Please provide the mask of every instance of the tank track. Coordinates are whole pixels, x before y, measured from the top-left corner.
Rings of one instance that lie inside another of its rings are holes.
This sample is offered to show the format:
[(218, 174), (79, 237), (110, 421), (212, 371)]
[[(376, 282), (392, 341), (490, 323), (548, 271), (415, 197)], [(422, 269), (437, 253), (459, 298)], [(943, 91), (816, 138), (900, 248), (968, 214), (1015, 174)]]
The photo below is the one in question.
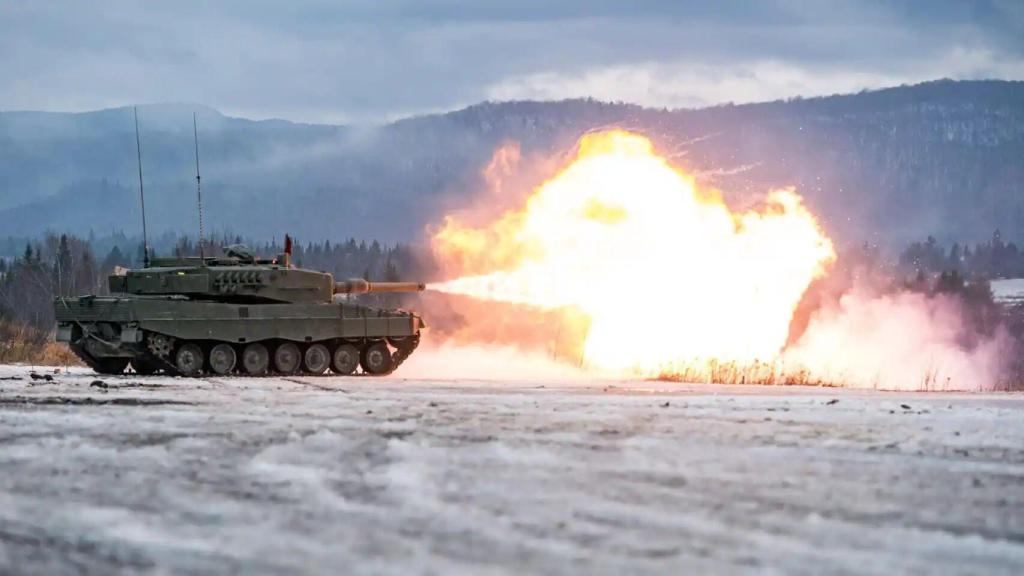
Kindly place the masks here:
[[(153, 368), (153, 372), (161, 371), (169, 375), (180, 375), (171, 357), (171, 352), (174, 348), (174, 339), (163, 335), (150, 333), (146, 338), (146, 351), (133, 357), (133, 361), (137, 359)], [(390, 342), (395, 349), (391, 354), (391, 365), (389, 371), (382, 374), (370, 374), (362, 370), (345, 376), (358, 376), (362, 377), (383, 376), (393, 373), (410, 357), (420, 343), (420, 334)], [(72, 343), (69, 348), (86, 364), (99, 374), (110, 374), (109, 369), (103, 365), (102, 360), (91, 355), (81, 343)], [(195, 377), (214, 375), (218, 377), (273, 377), (283, 375), (271, 370), (261, 375), (247, 374), (237, 370), (230, 374), (213, 374), (208, 371), (204, 371)], [(312, 374), (300, 371), (288, 376), (316, 377), (321, 376), (339, 376), (329, 370), (322, 374)]]
[(88, 366), (96, 372), (98, 373), (102, 373), (102, 369), (100, 365), (99, 360), (86, 351), (83, 345), (77, 343), (69, 345), (72, 352)]
[(413, 336), (409, 337), (409, 342), (401, 346), (396, 346), (396, 350), (392, 355), (392, 364), (388, 374), (393, 373), (415, 350), (418, 346), (420, 341), (420, 336), (418, 333)]

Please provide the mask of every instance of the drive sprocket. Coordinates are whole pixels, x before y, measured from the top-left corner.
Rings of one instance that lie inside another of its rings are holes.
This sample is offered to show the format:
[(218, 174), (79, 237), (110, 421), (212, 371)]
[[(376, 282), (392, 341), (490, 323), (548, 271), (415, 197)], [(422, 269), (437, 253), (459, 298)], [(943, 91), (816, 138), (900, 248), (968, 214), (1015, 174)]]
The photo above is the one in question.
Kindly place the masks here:
[(147, 349), (155, 356), (166, 362), (170, 362), (170, 355), (174, 345), (174, 338), (161, 334), (153, 333), (149, 333), (147, 339)]

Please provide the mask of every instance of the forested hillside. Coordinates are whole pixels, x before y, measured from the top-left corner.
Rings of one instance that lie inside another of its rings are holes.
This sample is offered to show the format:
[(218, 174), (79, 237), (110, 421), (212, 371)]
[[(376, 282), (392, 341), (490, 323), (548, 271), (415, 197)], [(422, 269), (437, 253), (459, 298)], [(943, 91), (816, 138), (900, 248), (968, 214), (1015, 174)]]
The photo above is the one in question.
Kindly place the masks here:
[[(376, 238), (386, 242), (416, 241), (426, 225), (483, 188), (480, 173), (496, 147), (509, 140), (520, 142), (524, 159), (563, 154), (584, 131), (615, 125), (647, 133), (675, 161), (726, 192), (726, 199), (738, 206), (749, 206), (768, 187), (794, 185), (806, 196), (832, 235), (841, 241), (897, 247), (930, 234), (942, 241), (983, 241), (998, 227), (1008, 241), (1024, 241), (1024, 82), (939, 82), (850, 95), (705, 109), (669, 111), (590, 101), (484, 103), (451, 113), (413, 118), (378, 127), (324, 126), (227, 118), (211, 109), (187, 105), (156, 105), (139, 107), (144, 168), (151, 229), (158, 233), (194, 229), (194, 166), (191, 113), (198, 110), (205, 204), (209, 226), (220, 232), (270, 239), (291, 230), (311, 239)], [(131, 108), (77, 114), (0, 112), (0, 216), (5, 236), (33, 238), (46, 230), (105, 236), (118, 231), (135, 234), (138, 227), (137, 173)]]

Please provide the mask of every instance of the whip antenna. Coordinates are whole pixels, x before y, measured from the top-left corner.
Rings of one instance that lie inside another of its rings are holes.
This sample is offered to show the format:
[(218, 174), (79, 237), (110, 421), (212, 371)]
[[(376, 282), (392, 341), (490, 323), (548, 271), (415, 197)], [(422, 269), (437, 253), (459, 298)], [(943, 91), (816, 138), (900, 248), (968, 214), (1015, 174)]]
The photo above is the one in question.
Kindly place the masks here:
[(144, 197), (140, 139), (139, 134), (137, 107), (133, 107), (134, 112), (135, 130), (137, 149), (138, 170), (142, 226), (144, 252), (143, 259), (144, 268), (149, 268), (149, 253), (148, 238), (146, 224), (146, 215)]
[(197, 130), (196, 113), (193, 111), (195, 152), (197, 192), (197, 199), (199, 223), (199, 250), (201, 261), (205, 266), (204, 247), (203, 212), (201, 194), (201, 181), (199, 165), (199, 158)]

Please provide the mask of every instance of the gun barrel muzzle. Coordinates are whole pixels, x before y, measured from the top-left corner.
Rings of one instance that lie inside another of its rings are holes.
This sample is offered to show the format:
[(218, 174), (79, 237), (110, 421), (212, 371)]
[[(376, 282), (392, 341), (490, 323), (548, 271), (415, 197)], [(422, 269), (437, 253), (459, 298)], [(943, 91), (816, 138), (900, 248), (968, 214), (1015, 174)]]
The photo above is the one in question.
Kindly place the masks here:
[(352, 279), (342, 282), (336, 282), (334, 286), (334, 294), (355, 294), (374, 293), (415, 292), (425, 290), (425, 284), (413, 282), (370, 282), (364, 279)]

